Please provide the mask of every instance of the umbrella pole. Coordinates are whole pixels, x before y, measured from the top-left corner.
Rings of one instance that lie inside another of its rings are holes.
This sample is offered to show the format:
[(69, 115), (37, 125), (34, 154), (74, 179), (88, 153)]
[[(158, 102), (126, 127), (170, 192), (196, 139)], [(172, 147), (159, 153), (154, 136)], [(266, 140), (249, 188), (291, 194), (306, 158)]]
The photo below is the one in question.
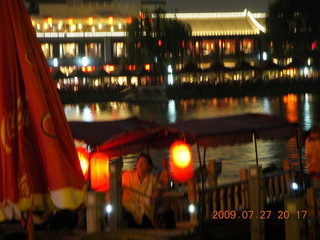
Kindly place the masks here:
[(259, 164), (258, 156), (257, 145), (256, 134), (257, 133), (253, 132), (253, 137), (255, 148), (256, 162), (256, 166), (260, 165)]
[(201, 185), (201, 200), (200, 205), (199, 218), (200, 232), (202, 229), (202, 218), (203, 214), (204, 198), (204, 181), (202, 165), (201, 160), (200, 148), (197, 142), (197, 148), (199, 164), (200, 173)]
[(34, 240), (34, 234), (33, 217), (33, 212), (32, 210), (28, 210), (27, 213), (27, 223), (26, 227), (27, 233), (27, 239), (30, 240)]

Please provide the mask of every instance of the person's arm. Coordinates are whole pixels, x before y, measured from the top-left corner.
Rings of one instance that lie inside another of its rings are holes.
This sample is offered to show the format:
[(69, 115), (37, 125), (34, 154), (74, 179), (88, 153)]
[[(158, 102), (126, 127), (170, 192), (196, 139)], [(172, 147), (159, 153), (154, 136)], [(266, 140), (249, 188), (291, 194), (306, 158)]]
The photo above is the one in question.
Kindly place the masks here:
[(158, 176), (156, 177), (155, 177), (154, 181), (153, 190), (151, 194), (151, 200), (152, 202), (156, 202), (161, 196), (163, 192), (164, 188), (161, 181), (160, 180)]

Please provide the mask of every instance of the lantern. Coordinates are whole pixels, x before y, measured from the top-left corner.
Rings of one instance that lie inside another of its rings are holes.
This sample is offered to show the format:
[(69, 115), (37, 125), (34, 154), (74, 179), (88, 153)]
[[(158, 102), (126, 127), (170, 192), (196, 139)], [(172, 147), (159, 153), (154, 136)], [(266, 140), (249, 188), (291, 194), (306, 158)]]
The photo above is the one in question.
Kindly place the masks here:
[(180, 182), (185, 182), (189, 180), (193, 177), (193, 170), (192, 153), (190, 145), (182, 141), (176, 141), (171, 145), (170, 150), (170, 159), (169, 164), (170, 174), (173, 179)]
[(91, 155), (90, 165), (91, 179), (91, 188), (97, 191), (104, 192), (109, 190), (109, 160), (107, 155), (101, 152), (96, 152)]
[(81, 168), (85, 179), (87, 180), (88, 176), (89, 160), (89, 154), (87, 150), (83, 147), (78, 147), (76, 148), (78, 155), (78, 156), (80, 163)]

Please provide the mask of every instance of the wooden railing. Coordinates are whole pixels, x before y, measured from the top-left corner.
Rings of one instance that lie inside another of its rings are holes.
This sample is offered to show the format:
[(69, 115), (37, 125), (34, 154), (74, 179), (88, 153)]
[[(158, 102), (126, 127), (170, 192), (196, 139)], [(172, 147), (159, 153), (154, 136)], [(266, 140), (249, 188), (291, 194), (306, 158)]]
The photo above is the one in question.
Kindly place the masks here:
[(264, 180), (265, 196), (266, 197), (265, 201), (267, 204), (284, 200), (285, 196), (290, 194), (290, 172), (286, 172), (282, 171), (283, 172), (279, 172), (269, 175), (263, 177)]
[(216, 187), (205, 189), (204, 194), (204, 208), (205, 206), (204, 216), (207, 220), (209, 218), (213, 211), (240, 210), (249, 208), (248, 189), (248, 181), (240, 181), (235, 183), (223, 185)]
[[(238, 211), (250, 209), (249, 196), (249, 187), (248, 185), (249, 181), (248, 170), (242, 169), (240, 173), (240, 181), (228, 184), (210, 187), (206, 181), (205, 185), (206, 187), (202, 190), (202, 185), (197, 176), (187, 183), (189, 184), (176, 185), (175, 193), (171, 193), (171, 200), (175, 202), (172, 204), (176, 206), (176, 220), (179, 221), (186, 220), (186, 215), (190, 215), (187, 210), (188, 204), (193, 203), (197, 206), (202, 204), (203, 208), (202, 216), (208, 220), (214, 211), (229, 211), (233, 210)], [(285, 200), (285, 197), (291, 194), (291, 184), (293, 177), (293, 172), (288, 168), (284, 166), (285, 171), (280, 171), (263, 176), (264, 202), (265, 204), (269, 204)], [(207, 182), (208, 180), (208, 176), (206, 176)], [(174, 195), (178, 196), (175, 199)], [(203, 191), (203, 199), (202, 197), (202, 193)]]

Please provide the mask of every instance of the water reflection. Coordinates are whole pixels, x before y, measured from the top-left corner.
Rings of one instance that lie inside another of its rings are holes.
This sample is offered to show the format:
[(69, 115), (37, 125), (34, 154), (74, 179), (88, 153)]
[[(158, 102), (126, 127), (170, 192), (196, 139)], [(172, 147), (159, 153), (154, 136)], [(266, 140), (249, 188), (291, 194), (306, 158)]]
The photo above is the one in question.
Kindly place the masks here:
[(295, 94), (290, 94), (283, 96), (283, 102), (286, 107), (286, 115), (287, 119), (291, 122), (298, 122), (298, 96)]
[(175, 123), (177, 119), (176, 110), (175, 101), (173, 100), (169, 100), (168, 105), (168, 123)]
[(310, 129), (312, 126), (312, 118), (313, 114), (311, 109), (310, 104), (312, 97), (312, 95), (309, 100), (309, 94), (305, 94), (304, 99), (304, 103), (303, 114), (304, 129)]
[[(178, 121), (197, 118), (196, 119), (226, 116), (230, 115), (246, 113), (266, 113), (284, 117), (293, 122), (298, 121), (303, 130), (309, 130), (314, 123), (319, 121), (320, 115), (319, 96), (307, 94), (299, 96), (295, 94), (290, 94), (280, 97), (269, 97), (259, 98), (255, 97), (202, 99), (198, 100), (193, 99), (176, 101), (174, 99), (164, 103), (145, 103), (137, 104), (122, 102), (112, 102), (88, 104), (69, 105), (65, 105), (64, 108), (68, 120), (89, 121), (104, 121), (117, 120), (135, 116), (145, 120), (154, 121), (161, 124), (172, 123)], [(219, 147), (214, 149), (210, 148), (206, 150), (206, 160), (215, 159), (222, 162), (223, 171), (219, 179), (220, 183), (238, 178), (240, 168), (255, 164), (255, 153), (253, 144), (244, 144), (246, 145)], [(274, 163), (280, 166), (283, 159), (288, 158), (298, 158), (297, 152), (294, 139), (291, 144), (277, 141), (258, 141), (258, 147), (259, 163), (265, 167), (270, 164)], [(152, 156), (156, 163), (160, 163), (161, 159), (167, 155), (167, 151), (161, 151), (161, 153), (151, 152)]]

